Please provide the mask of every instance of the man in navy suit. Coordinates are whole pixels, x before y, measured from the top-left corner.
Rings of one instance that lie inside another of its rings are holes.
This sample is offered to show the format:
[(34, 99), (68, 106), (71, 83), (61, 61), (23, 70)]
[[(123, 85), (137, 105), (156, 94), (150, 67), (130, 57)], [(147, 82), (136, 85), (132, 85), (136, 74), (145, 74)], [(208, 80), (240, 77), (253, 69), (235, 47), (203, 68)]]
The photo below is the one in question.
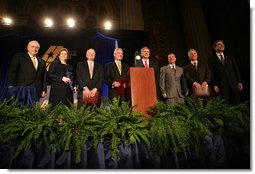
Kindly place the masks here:
[(87, 61), (80, 62), (77, 64), (76, 71), (76, 79), (78, 86), (78, 96), (77, 94), (78, 102), (78, 108), (81, 107), (82, 103), (83, 90), (84, 92), (85, 90), (85, 96), (89, 98), (92, 97), (96, 96), (96, 92), (99, 92), (99, 94), (102, 90), (103, 83), (104, 79), (103, 74), (103, 69), (102, 65), (98, 64), (94, 62), (96, 53), (94, 49), (91, 48), (87, 50), (86, 55)]
[[(122, 101), (126, 101), (127, 99), (127, 92), (126, 90), (127, 84), (123, 82), (128, 79), (127, 78), (129, 70), (129, 65), (126, 64), (122, 62), (123, 56), (123, 50), (120, 48), (116, 48), (114, 51), (114, 62), (109, 62), (111, 63), (106, 64), (106, 70), (105, 77), (106, 83), (108, 86), (108, 96), (110, 100), (113, 100), (114, 97), (118, 97), (120, 98), (120, 102)], [(121, 88), (124, 89), (122, 93), (119, 92), (123, 90), (118, 90)], [(122, 82), (120, 81), (121, 79), (122, 81)]]
[(208, 63), (211, 71), (212, 73), (212, 83), (213, 89), (216, 94), (221, 96), (228, 104), (236, 105), (240, 103), (241, 101), (239, 92), (243, 89), (243, 85), (241, 81), (241, 78), (237, 64), (234, 57), (230, 55), (224, 53), (225, 47), (225, 46), (222, 40), (218, 40), (214, 42), (213, 47), (214, 48), (216, 52), (213, 56), (208, 59)]
[(159, 80), (160, 82), (160, 70), (157, 64), (151, 60), (150, 59), (150, 49), (147, 47), (143, 47), (141, 50), (141, 55), (142, 59), (137, 61), (135, 64), (135, 67), (139, 67), (152, 68), (150, 67), (154, 68), (154, 72), (156, 85), (156, 89), (157, 99), (159, 100), (161, 96), (160, 93)]
[(8, 86), (11, 87), (23, 87), (30, 86), (35, 87), (36, 91), (38, 94), (38, 98), (41, 97), (45, 97), (46, 93), (46, 66), (45, 61), (38, 57), (37, 56), (38, 50), (39, 52), (40, 47), (39, 43), (37, 41), (33, 40), (28, 43), (27, 48), (28, 52), (26, 53), (16, 53), (13, 58), (9, 68), (8, 81)]
[(198, 60), (198, 54), (196, 50), (195, 49), (191, 49), (188, 51), (188, 55), (190, 62), (189, 64), (183, 67), (184, 69), (184, 75), (187, 82), (187, 85), (189, 89), (191, 95), (193, 94), (192, 92), (192, 88), (193, 86), (198, 89), (205, 87), (209, 85), (210, 86), (211, 77), (211, 73), (208, 64), (203, 62), (200, 60)]

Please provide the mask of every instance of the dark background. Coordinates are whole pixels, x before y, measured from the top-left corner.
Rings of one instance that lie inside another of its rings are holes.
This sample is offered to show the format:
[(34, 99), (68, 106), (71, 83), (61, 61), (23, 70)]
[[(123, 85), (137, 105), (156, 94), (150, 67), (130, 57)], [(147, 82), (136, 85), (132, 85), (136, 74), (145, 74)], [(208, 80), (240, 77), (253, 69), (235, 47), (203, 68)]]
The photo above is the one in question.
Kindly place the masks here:
[[(32, 2), (27, 0), (22, 1), (14, 0), (2, 0), (0, 10), (0, 19), (6, 12), (27, 22), (23, 25), (6, 26), (0, 25), (0, 64), (1, 62), (0, 70), (1, 86), (6, 86), (7, 69), (14, 53), (21, 51), (26, 51), (27, 44), (30, 40), (35, 39), (40, 43), (41, 47), (38, 55), (42, 57), (50, 45), (62, 45), (72, 51), (76, 51), (76, 56), (71, 59), (69, 63), (75, 68), (77, 61), (84, 60), (86, 50), (92, 46), (97, 51), (96, 62), (103, 64), (113, 60), (114, 38), (118, 40), (119, 47), (124, 49), (124, 61), (132, 66), (134, 61), (134, 55), (135, 51), (139, 51), (143, 46), (149, 46), (151, 49), (151, 59), (153, 59), (158, 63), (160, 67), (167, 64), (167, 54), (171, 52), (175, 53), (177, 57), (177, 65), (183, 66), (188, 63), (187, 51), (192, 47), (198, 51), (199, 57), (202, 61), (206, 61), (214, 52), (211, 44), (216, 40), (220, 39), (224, 41), (227, 53), (232, 54), (236, 59), (240, 70), (244, 85), (244, 90), (241, 92), (243, 101), (250, 101), (250, 6), (250, 1), (246, 0), (145, 0), (141, 0), (144, 26), (143, 30), (120, 29), (120, 25), (116, 25), (114, 29), (110, 31), (106, 31), (99, 27), (99, 22), (93, 21), (93, 19), (100, 19), (100, 14), (94, 13), (94, 18), (90, 16), (85, 22), (87, 26), (74, 29), (66, 29), (61, 26), (51, 29), (46, 29), (38, 25), (38, 21), (42, 17), (33, 15), (34, 9), (22, 11), (19, 9), (28, 9), (33, 5), (37, 5), (37, 11), (44, 10), (46, 12), (55, 11), (58, 16), (64, 15), (66, 11), (59, 11), (58, 5), (65, 4), (72, 6), (78, 3), (91, 5), (87, 7), (95, 9), (94, 3), (99, 6), (101, 1), (79, 0), (65, 0), (61, 1), (57, 0), (46, 0), (44, 1), (36, 0)], [(115, 22), (118, 23), (120, 11), (118, 0), (108, 0), (104, 1), (104, 5), (113, 9), (112, 13), (115, 17)], [(98, 36), (98, 32), (113, 39), (108, 39)]]

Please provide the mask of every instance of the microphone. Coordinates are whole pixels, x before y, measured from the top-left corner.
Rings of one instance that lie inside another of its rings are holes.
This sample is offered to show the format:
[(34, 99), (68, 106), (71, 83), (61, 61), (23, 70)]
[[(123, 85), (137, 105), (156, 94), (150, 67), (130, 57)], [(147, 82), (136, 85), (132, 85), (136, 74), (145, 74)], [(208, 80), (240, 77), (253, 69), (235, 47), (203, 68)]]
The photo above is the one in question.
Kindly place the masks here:
[[(140, 59), (141, 60), (140, 52), (138, 51), (136, 51), (135, 54), (135, 63), (136, 67), (139, 66), (139, 67), (143, 67), (142, 63), (141, 63)], [(140, 66), (136, 64), (138, 60), (139, 61), (140, 61)]]
[(140, 54), (137, 50), (135, 53), (135, 58), (136, 60), (140, 60), (141, 58)]

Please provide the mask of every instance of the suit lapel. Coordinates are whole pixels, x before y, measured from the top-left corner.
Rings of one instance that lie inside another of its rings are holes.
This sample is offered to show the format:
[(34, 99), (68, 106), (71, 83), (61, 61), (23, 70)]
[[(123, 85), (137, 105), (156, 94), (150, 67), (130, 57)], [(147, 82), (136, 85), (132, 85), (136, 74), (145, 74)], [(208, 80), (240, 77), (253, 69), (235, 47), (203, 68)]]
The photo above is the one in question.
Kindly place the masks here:
[[(113, 61), (114, 65), (115, 71), (120, 77), (121, 75), (118, 68), (117, 64), (114, 62)], [(122, 73), (123, 71), (123, 64), (121, 63)]]
[[(31, 65), (33, 69), (36, 73), (37, 70), (36, 70), (32, 61), (28, 53), (27, 52), (27, 56), (26, 56), (29, 63), (30, 61), (30, 67)], [(39, 61), (37, 57), (38, 63), (38, 68), (39, 66)]]
[(41, 59), (37, 58), (38, 63), (37, 70), (35, 71), (39, 72), (41, 67), (41, 62), (42, 64), (41, 60), (42, 61)]
[[(86, 60), (84, 63), (85, 74), (88, 74), (89, 75), (88, 77), (90, 80), (90, 74), (89, 69), (89, 65)], [(93, 72), (94, 74), (94, 71)], [(92, 78), (93, 78), (93, 77), (92, 76)]]

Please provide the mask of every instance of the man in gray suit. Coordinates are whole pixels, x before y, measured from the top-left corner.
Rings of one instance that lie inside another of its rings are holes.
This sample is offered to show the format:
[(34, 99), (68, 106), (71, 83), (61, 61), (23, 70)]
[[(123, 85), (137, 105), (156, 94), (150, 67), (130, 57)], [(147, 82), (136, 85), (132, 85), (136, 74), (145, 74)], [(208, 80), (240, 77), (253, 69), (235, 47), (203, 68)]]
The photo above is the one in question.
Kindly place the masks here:
[(161, 67), (160, 70), (160, 89), (164, 98), (165, 98), (167, 103), (171, 105), (184, 104), (184, 96), (188, 94), (188, 90), (184, 76), (183, 71), (184, 70), (180, 67), (175, 65), (176, 59), (176, 58), (175, 54), (171, 53), (168, 55), (168, 59), (169, 65)]

